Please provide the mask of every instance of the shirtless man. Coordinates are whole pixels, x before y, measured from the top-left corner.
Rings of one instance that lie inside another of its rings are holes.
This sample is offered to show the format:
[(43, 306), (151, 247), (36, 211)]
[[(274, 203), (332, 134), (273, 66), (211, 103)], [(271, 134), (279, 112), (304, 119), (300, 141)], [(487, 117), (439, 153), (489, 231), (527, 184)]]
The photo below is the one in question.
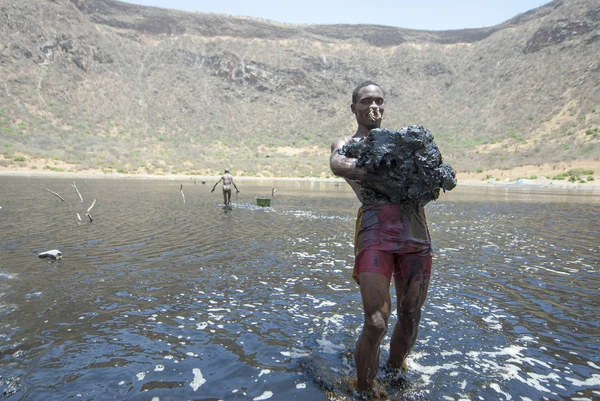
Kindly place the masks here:
[(229, 174), (229, 170), (225, 168), (224, 173), (225, 173), (220, 179), (212, 188), (211, 193), (215, 190), (216, 187), (222, 180), (223, 184), (222, 189), (224, 200), (224, 204), (228, 206), (231, 202), (231, 192), (232, 194), (231, 186), (235, 187), (236, 193), (240, 192), (235, 183), (232, 175)]
[[(390, 284), (393, 276), (397, 297), (396, 304), (398, 319), (393, 331), (387, 367), (396, 372), (407, 368), (406, 359), (416, 341), (421, 312), (427, 294), (431, 271), (432, 254), (430, 239), (423, 208), (414, 204), (399, 205), (383, 201), (374, 201), (370, 204), (365, 203), (365, 191), (371, 191), (368, 183), (385, 178), (369, 174), (364, 167), (356, 167), (357, 159), (346, 157), (339, 152), (345, 144), (365, 137), (371, 129), (380, 128), (384, 107), (384, 95), (380, 86), (370, 80), (360, 84), (353, 92), (351, 110), (355, 115), (358, 127), (354, 135), (334, 141), (331, 147), (330, 167), (333, 173), (344, 178), (353, 189), (362, 205), (359, 209), (356, 225), (355, 240), (355, 262), (353, 278), (359, 284), (364, 313), (363, 329), (357, 341), (355, 357), (357, 374), (357, 389), (363, 396), (370, 397), (379, 366), (381, 343), (387, 331), (391, 307)], [(368, 199), (382, 199), (372, 196)]]

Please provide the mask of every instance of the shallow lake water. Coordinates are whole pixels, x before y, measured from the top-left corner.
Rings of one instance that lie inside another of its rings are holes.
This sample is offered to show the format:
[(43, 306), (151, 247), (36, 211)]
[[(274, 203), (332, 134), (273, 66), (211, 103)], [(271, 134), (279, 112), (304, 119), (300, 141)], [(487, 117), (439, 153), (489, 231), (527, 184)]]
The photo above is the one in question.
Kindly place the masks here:
[[(83, 201), (72, 186), (73, 179), (0, 177), (0, 400), (303, 400), (352, 399), (350, 382), (355, 370), (350, 356), (363, 321), (359, 291), (351, 276), (353, 264), (352, 238), (358, 203), (346, 184), (329, 182), (237, 180), (240, 191), (230, 207), (223, 207), (220, 188), (210, 193), (213, 182), (162, 180), (74, 179)], [(600, 192), (464, 187), (458, 187), (425, 207), (435, 252), (433, 276), (418, 335), (402, 388), (387, 388), (389, 400), (600, 400)], [(40, 252), (58, 248), (64, 256), (58, 263), (37, 257)], [(270, 208), (256, 207), (255, 197), (270, 197), (273, 185), (277, 190)], [(381, 363), (388, 354), (389, 337), (384, 340)], [(91, 221), (84, 215), (95, 198)], [(61, 194), (63, 201), (45, 189)]]

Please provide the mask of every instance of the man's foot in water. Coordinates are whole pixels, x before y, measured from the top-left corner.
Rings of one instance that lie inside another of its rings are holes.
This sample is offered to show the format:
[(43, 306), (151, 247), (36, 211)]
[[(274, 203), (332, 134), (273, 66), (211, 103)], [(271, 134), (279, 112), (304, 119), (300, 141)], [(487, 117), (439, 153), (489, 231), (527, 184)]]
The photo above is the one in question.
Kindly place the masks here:
[(399, 369), (403, 371), (407, 371), (409, 368), (407, 360), (405, 359), (401, 364), (400, 368), (393, 366), (392, 365), (388, 359), (388, 363), (387, 361), (385, 368), (387, 370), (395, 370)]
[(374, 400), (378, 400), (387, 399), (388, 395), (381, 383), (375, 382), (372, 390), (368, 391), (354, 391), (354, 399), (362, 401)]
[(403, 377), (403, 373), (404, 374), (408, 368), (406, 361), (404, 361), (401, 368), (394, 368), (387, 365), (384, 368), (385, 375), (383, 381), (393, 388), (399, 389), (403, 389), (407, 388), (409, 384), (408, 380)]
[(359, 391), (357, 388), (357, 379), (353, 377), (348, 383), (353, 390), (353, 395), (354, 399), (362, 401), (371, 400), (380, 400), (387, 399), (388, 395), (384, 383), (379, 380), (375, 380), (371, 389), (364, 391)]

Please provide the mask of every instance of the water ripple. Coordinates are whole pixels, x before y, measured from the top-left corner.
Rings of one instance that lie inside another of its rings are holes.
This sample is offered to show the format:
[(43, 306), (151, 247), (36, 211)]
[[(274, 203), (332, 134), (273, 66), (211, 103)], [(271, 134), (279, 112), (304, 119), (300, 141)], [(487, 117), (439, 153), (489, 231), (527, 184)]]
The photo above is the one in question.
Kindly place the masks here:
[[(11, 198), (4, 200), (0, 222), (2, 262), (0, 269), (0, 389), (24, 400), (46, 399), (50, 393), (57, 399), (221, 399), (326, 400), (322, 387), (334, 391), (340, 399), (350, 399), (354, 343), (362, 324), (361, 300), (352, 278), (354, 221), (358, 205), (349, 189), (329, 183), (278, 184), (278, 196), (268, 209), (255, 206), (254, 197), (270, 193), (270, 185), (246, 184), (231, 207), (224, 207), (207, 186), (184, 183), (186, 203), (182, 201), (179, 182), (161, 181), (91, 180), (77, 185), (86, 200), (80, 203), (68, 180), (0, 179), (0, 190), (10, 185)], [(388, 389), (391, 400), (420, 399), (596, 399), (600, 376), (598, 345), (600, 287), (598, 238), (599, 200), (567, 202), (549, 195), (530, 197), (486, 192), (443, 198), (427, 206), (429, 226), (434, 243), (434, 272), (417, 344), (410, 358), (406, 389)], [(59, 263), (36, 258), (39, 252), (56, 248), (64, 253)], [(94, 198), (93, 222), (77, 220)], [(44, 190), (49, 186), (65, 196), (64, 203)], [(382, 361), (390, 351), (386, 337)]]

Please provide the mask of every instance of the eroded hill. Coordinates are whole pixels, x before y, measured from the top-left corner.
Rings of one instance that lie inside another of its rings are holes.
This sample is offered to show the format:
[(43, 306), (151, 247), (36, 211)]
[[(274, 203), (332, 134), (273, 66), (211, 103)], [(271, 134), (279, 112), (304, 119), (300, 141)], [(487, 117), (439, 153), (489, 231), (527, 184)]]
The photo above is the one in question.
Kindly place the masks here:
[(163, 172), (212, 173), (231, 166), (238, 174), (330, 176), (327, 157), (332, 139), (353, 132), (355, 124), (349, 108), (351, 90), (364, 79), (376, 80), (385, 90), (387, 99), (385, 127), (394, 129), (420, 123), (431, 130), (446, 160), (459, 171), (511, 167), (524, 164), (599, 158), (600, 146), (600, 6), (596, 0), (557, 0), (491, 28), (435, 32), (367, 25), (287, 25), (262, 20), (152, 8), (105, 0), (0, 0), (0, 142), (3, 164), (16, 166), (34, 162), (38, 168), (97, 169), (126, 172)]

